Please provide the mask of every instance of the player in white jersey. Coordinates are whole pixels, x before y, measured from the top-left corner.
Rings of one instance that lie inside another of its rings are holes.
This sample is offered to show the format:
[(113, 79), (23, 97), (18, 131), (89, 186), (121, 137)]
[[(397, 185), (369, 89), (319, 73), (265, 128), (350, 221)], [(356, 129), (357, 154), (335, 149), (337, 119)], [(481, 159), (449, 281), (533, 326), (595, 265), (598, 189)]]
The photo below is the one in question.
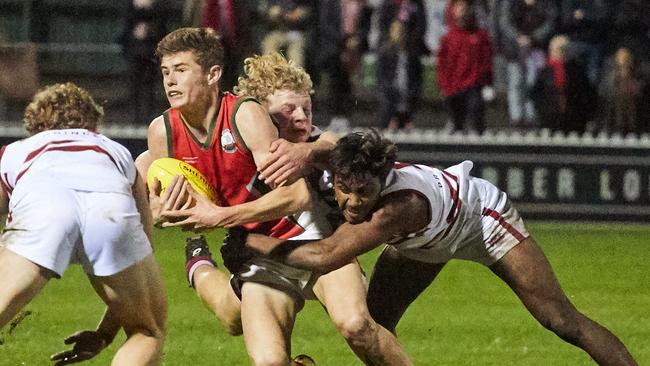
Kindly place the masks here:
[(0, 328), (12, 319), (18, 311), (32, 300), (51, 278), (61, 278), (70, 262), (81, 264), (97, 292), (108, 308), (96, 330), (76, 333), (67, 340), (75, 348), (52, 356), (60, 365), (82, 361), (99, 352), (111, 342), (121, 327), (126, 331), (127, 339), (113, 359), (113, 365), (157, 365), (161, 361), (166, 313), (166, 298), (159, 269), (152, 254), (151, 243), (151, 218), (144, 190), (130, 153), (126, 148), (95, 131), (103, 116), (103, 111), (86, 91), (71, 83), (51, 85), (40, 90), (25, 110), (25, 126), (31, 136), (3, 147), (0, 156), (0, 172), (2, 187), (0, 194), (0, 210), (8, 216), (0, 242)]
[(369, 133), (353, 133), (340, 139), (331, 156), (335, 179), (336, 198), (347, 222), (339, 227), (333, 235), (321, 241), (298, 243), (252, 234), (230, 239), (228, 245), (246, 240), (248, 246), (275, 259), (297, 267), (326, 272), (336, 268), (350, 259), (388, 242), (377, 263), (370, 283), (368, 300), (372, 315), (378, 322), (394, 332), (395, 326), (408, 306), (432, 281), (447, 261), (455, 258), (471, 260), (486, 265), (511, 287), (534, 317), (542, 324), (566, 341), (583, 349), (600, 365), (637, 365), (632, 356), (614, 334), (576, 310), (563, 292), (544, 254), (527, 231), (516, 209), (512, 207), (505, 193), (487, 181), (468, 175), (472, 165), (469, 161), (444, 170), (424, 166), (395, 163), (396, 147), (373, 131)]

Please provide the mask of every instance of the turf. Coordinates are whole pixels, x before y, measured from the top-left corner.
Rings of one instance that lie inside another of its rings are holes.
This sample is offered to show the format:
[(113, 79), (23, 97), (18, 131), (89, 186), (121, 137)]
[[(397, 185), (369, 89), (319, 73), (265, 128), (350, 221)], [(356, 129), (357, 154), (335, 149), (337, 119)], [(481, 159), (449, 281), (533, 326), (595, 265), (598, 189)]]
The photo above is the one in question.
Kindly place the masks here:
[[(468, 262), (456, 261), (449, 264), (434, 283), (409, 309), (398, 327), (398, 336), (417, 365), (592, 365), (589, 357), (578, 349), (563, 342), (536, 323), (505, 284), (501, 283), (487, 268)], [(650, 335), (650, 322), (648, 280), (650, 256), (647, 239), (650, 235), (650, 226), (541, 223), (532, 223), (529, 228), (548, 256), (565, 291), (579, 309), (617, 334), (636, 357), (640, 365), (650, 364), (650, 348), (646, 346)], [(170, 303), (167, 340), (164, 359), (164, 365), (249, 365), (242, 338), (228, 336), (187, 286), (184, 278), (182, 243), (186, 234), (176, 231), (156, 231), (156, 254), (163, 268)], [(24, 317), (15, 327), (6, 326), (0, 333), (0, 365), (48, 365), (47, 356), (64, 348), (62, 339), (76, 330), (94, 328), (104, 308), (78, 266), (71, 266), (62, 280), (53, 280), (35, 301), (25, 308)], [(319, 304), (311, 301), (299, 315), (293, 337), (293, 354), (307, 353), (316, 359), (318, 365), (361, 365), (336, 331)], [(88, 365), (107, 365), (124, 336), (120, 335), (116, 342)], [(361, 257), (362, 266), (370, 274), (377, 251)], [(215, 233), (209, 237), (215, 244), (221, 233)]]

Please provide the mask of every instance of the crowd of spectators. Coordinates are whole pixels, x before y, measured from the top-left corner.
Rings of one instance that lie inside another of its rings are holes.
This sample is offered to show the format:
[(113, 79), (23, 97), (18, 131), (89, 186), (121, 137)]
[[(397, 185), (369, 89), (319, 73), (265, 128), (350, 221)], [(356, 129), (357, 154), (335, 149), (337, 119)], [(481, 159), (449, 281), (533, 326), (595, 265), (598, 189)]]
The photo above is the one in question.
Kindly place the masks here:
[[(225, 47), (226, 67), (222, 81), (224, 90), (231, 89), (240, 73), (244, 58), (252, 54), (279, 50), (296, 64), (304, 66), (313, 77), (318, 94), (315, 99), (331, 119), (331, 128), (349, 126), (353, 103), (359, 88), (364, 55), (374, 55), (377, 105), (375, 126), (393, 129), (410, 129), (415, 127), (413, 116), (421, 104), (423, 77), (422, 56), (432, 56), (435, 60), (437, 81), (453, 130), (485, 130), (486, 101), (492, 101), (494, 93), (507, 109), (508, 126), (524, 129), (547, 128), (553, 131), (571, 132), (600, 131), (627, 133), (646, 133), (650, 127), (650, 16), (650, 3), (642, 0), (239, 0), (185, 0), (182, 25), (212, 27), (221, 34)], [(137, 115), (147, 114), (150, 103), (151, 65), (141, 52), (149, 53), (155, 41), (165, 33), (163, 18), (169, 15), (157, 7), (158, 0), (133, 0), (121, 42), (134, 74), (134, 93), (143, 94), (145, 102), (136, 107)], [(431, 26), (446, 27), (434, 48), (425, 41), (425, 35)], [(441, 24), (427, 24), (427, 14), (438, 2), (444, 9)], [(368, 36), (374, 28), (374, 37)]]

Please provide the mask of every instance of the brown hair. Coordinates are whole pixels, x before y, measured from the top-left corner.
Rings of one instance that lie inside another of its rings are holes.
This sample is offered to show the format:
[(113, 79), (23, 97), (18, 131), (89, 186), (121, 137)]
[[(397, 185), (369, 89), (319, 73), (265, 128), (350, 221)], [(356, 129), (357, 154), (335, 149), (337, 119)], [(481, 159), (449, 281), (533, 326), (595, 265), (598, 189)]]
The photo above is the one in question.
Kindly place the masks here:
[(88, 91), (72, 83), (68, 82), (63, 84), (53, 84), (40, 89), (34, 96), (31, 102), (26, 108), (24, 114), (24, 125), (27, 131), (31, 135), (47, 130), (58, 129), (83, 128), (94, 131), (103, 122), (104, 114), (103, 108), (94, 101)]
[(217, 65), (223, 67), (224, 61), (224, 50), (219, 36), (212, 28), (196, 28), (187, 27), (180, 28), (168, 34), (157, 44), (156, 55), (160, 61), (165, 56), (171, 55), (186, 51), (193, 52), (197, 63), (201, 66), (204, 71), (208, 71), (212, 66)]
[(339, 139), (334, 149), (330, 155), (330, 163), (337, 178), (345, 182), (353, 184), (363, 184), (368, 182), (374, 177), (378, 177), (383, 181), (392, 168), (396, 160), (397, 148), (394, 143), (389, 140), (382, 137), (374, 128), (367, 132), (354, 132), (346, 135)]
[(292, 61), (288, 61), (285, 57), (275, 51), (261, 56), (257, 55), (247, 58), (244, 62), (244, 75), (238, 78), (238, 83), (233, 90), (238, 95), (244, 95), (253, 97), (259, 101), (264, 102), (268, 96), (272, 94), (277, 90), (285, 89), (300, 93), (309, 94), (313, 93), (313, 84), (310, 77), (303, 68), (294, 65)]

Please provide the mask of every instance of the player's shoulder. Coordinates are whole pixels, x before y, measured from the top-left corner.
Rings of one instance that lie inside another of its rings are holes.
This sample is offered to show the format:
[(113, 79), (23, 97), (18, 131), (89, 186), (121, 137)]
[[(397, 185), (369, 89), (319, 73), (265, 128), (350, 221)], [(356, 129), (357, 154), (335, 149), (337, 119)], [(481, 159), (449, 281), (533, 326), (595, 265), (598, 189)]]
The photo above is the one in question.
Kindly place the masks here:
[(153, 121), (149, 124), (148, 131), (148, 139), (159, 139), (166, 140), (167, 132), (164, 115), (160, 115), (152, 120)]

